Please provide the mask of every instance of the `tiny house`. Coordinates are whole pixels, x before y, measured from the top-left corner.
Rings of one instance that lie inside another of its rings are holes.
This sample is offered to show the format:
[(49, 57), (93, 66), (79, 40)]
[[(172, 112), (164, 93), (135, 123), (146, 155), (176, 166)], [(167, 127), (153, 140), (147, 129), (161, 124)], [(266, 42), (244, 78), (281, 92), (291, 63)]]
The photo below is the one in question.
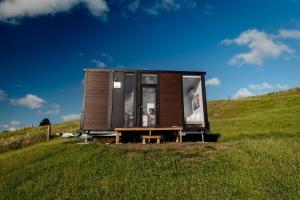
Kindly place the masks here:
[(207, 108), (205, 82), (205, 72), (191, 71), (175, 71), (153, 70), (126, 70), (94, 69), (84, 69), (84, 88), (83, 103), (81, 115), (81, 129), (92, 135), (105, 136), (113, 134), (115, 128), (138, 127), (181, 127), (184, 132), (203, 133), (209, 131), (209, 124), (207, 112)]

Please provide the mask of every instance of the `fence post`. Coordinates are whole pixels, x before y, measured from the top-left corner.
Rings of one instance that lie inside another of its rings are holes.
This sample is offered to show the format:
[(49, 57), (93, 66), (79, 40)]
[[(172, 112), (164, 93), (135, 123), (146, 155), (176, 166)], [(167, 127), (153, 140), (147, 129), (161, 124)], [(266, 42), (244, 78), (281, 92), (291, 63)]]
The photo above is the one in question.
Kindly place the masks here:
[(51, 140), (50, 139), (51, 129), (51, 125), (48, 125), (47, 132), (47, 141)]

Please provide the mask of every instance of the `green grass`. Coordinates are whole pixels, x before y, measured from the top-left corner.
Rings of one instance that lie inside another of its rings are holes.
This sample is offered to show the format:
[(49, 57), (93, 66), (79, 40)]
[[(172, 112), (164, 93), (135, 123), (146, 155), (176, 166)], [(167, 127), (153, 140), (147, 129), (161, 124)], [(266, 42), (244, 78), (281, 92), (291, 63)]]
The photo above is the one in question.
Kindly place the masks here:
[(209, 111), (209, 119), (211, 123), (212, 131), (213, 132), (221, 133), (221, 140), (225, 141), (238, 139), (246, 137), (254, 137), (258, 135), (265, 135), (282, 133), (292, 135), (300, 135), (300, 89), (294, 89), (283, 93), (277, 93), (270, 95), (259, 96), (238, 100), (212, 101), (208, 103)]
[[(77, 140), (56, 138), (48, 142), (43, 142), (20, 149), (0, 154), (0, 199), (300, 199), (300, 93), (298, 88), (287, 92), (248, 98), (239, 100), (209, 102), (209, 112), (212, 131), (221, 133), (220, 142), (204, 144), (194, 143), (151, 145), (130, 144), (116, 145), (92, 144), (85, 145), (77, 144)], [(66, 124), (56, 125), (63, 130), (77, 129), (78, 121), (73, 124)], [(12, 135), (3, 137), (11, 138)], [(27, 135), (14, 133), (16, 135)]]
[[(27, 146), (41, 142), (46, 141), (47, 137), (47, 126), (44, 126), (40, 127), (26, 128), (16, 131), (12, 132), (0, 133), (0, 153), (7, 152), (7, 151), (19, 149)], [(52, 130), (53, 135), (54, 134), (58, 132), (75, 132), (79, 127), (79, 122), (77, 121), (71, 121), (73, 122), (69, 122), (58, 124), (54, 124), (51, 126)]]
[(154, 144), (148, 149), (93, 144), (87, 145), (81, 145), (74, 143), (63, 143), (62, 139), (36, 145), (25, 149), (7, 153), (0, 156), (0, 195), (4, 199), (105, 199), (211, 199), (300, 199), (299, 184), (300, 138), (272, 138), (257, 140), (242, 140), (238, 143), (226, 144), (211, 144), (201, 148), (196, 144), (173, 145), (168, 144), (158, 149)]

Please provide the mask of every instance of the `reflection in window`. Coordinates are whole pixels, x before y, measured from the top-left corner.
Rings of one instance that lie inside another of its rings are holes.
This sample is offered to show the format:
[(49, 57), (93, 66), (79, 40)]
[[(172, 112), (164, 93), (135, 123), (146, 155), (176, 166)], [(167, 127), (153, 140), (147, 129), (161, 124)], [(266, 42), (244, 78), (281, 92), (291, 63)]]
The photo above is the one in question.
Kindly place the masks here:
[(157, 75), (155, 74), (142, 74), (141, 80), (142, 84), (157, 84)]
[(124, 112), (124, 127), (132, 127), (134, 126), (135, 118), (135, 109), (134, 111), (135, 105), (134, 107), (135, 99), (135, 74), (125, 74), (125, 93)]
[(187, 124), (200, 125), (204, 125), (203, 105), (202, 92), (201, 81), (201, 77), (199, 76), (183, 76), (183, 90), (184, 110), (184, 115), (185, 123)]
[(142, 118), (142, 125), (143, 127), (152, 126), (156, 126), (156, 88), (150, 87), (143, 87), (142, 92), (143, 92), (143, 96), (142, 101), (143, 101), (142, 108), (143, 113)]

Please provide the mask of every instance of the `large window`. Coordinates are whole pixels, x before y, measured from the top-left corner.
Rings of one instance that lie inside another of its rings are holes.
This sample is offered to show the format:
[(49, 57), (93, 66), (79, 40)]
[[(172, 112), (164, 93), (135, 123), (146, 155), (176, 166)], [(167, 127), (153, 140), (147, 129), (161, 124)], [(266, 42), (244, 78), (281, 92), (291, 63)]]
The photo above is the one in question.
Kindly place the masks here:
[(184, 116), (185, 124), (190, 125), (198, 125), (204, 126), (203, 102), (202, 96), (201, 77), (202, 76), (183, 76), (183, 90), (184, 110)]
[(124, 112), (124, 127), (134, 127), (135, 121), (135, 79), (135, 74), (125, 74), (125, 93)]
[(158, 78), (157, 74), (142, 74), (141, 77), (141, 82), (142, 102), (142, 110), (141, 114), (142, 124), (143, 127), (149, 127), (153, 126), (153, 127), (157, 125), (157, 116), (156, 118), (157, 112), (157, 92), (156, 94)]
[(156, 88), (154, 87), (143, 87), (142, 90), (143, 97), (142, 98), (142, 125), (143, 127), (152, 126), (156, 126)]

